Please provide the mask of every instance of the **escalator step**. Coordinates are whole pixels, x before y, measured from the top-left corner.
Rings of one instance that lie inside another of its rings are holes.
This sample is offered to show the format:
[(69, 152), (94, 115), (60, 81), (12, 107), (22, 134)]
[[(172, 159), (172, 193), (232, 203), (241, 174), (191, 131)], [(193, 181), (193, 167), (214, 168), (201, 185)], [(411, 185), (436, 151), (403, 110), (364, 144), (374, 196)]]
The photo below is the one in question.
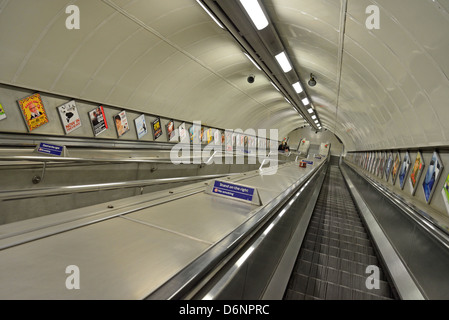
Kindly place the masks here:
[[(340, 171), (338, 165), (330, 165), (313, 213), (284, 296), (284, 300), (295, 300), (324, 299), (339, 300), (394, 299), (393, 293), (385, 275), (382, 270), (374, 248), (360, 218)], [(378, 266), (379, 272), (379, 289), (370, 289), (367, 285), (367, 280), (371, 273), (366, 273), (366, 268), (371, 265)]]

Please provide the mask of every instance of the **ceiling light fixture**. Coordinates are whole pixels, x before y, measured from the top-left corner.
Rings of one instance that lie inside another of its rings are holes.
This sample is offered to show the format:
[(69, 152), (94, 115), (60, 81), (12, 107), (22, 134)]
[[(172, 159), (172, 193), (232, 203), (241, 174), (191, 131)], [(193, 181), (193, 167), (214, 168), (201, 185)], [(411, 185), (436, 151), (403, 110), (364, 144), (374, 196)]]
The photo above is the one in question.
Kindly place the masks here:
[(276, 59), (279, 64), (284, 72), (286, 73), (292, 70), (292, 67), (284, 51), (275, 56)]
[(298, 82), (297, 82), (292, 85), (296, 92), (299, 94), (303, 92), (303, 89), (300, 83)]
[(270, 82), (274, 88), (278, 91), (280, 91), (278, 87), (272, 82), (270, 80)]
[(314, 112), (312, 108), (309, 108), (308, 110), (309, 114), (312, 114)]
[(269, 23), (267, 18), (264, 13), (258, 1), (259, 0), (240, 0), (241, 3), (249, 16), (258, 30), (261, 30), (268, 26)]
[(254, 61), (250, 55), (245, 52), (244, 51), (245, 56), (251, 61), (258, 70), (262, 70), (261, 69), (258, 64)]
[(199, 5), (204, 9), (213, 20), (220, 28), (224, 29), (224, 27), (206, 6), (204, 6), (200, 0), (196, 0)]
[(302, 102), (304, 105), (308, 105), (310, 103), (307, 97), (303, 99), (302, 98)]

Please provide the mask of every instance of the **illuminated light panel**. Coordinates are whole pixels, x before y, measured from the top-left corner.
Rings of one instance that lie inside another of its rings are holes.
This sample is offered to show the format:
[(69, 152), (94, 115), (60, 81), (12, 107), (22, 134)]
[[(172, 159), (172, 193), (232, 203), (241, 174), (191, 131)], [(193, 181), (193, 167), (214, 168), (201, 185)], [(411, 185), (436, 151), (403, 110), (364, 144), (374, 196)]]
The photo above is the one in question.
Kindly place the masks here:
[(257, 30), (261, 30), (268, 26), (269, 23), (267, 18), (264, 13), (258, 1), (259, 0), (240, 0), (241, 3), (254, 24), (256, 26)]
[(292, 70), (292, 67), (285, 53), (286, 52), (282, 52), (275, 56), (275, 57), (282, 69), (285, 73), (286, 73)]
[(209, 10), (209, 9), (202, 4), (199, 0), (196, 0), (199, 5), (204, 9), (213, 20), (220, 28), (224, 29), (224, 27), (218, 20)]
[(257, 63), (250, 57), (252, 56), (250, 56), (246, 53), (244, 51), (245, 56), (251, 61), (258, 70), (262, 70), (261, 69)]
[(296, 92), (299, 94), (303, 92), (303, 89), (299, 82), (297, 82), (292, 85)]

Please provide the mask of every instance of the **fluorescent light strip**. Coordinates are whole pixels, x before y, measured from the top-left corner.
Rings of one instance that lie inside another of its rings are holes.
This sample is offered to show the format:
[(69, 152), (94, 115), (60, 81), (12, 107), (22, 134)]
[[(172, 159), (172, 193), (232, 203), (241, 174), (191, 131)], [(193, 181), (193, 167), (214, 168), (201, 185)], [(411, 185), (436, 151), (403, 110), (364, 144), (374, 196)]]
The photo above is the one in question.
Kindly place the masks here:
[(274, 88), (278, 91), (280, 91), (278, 87), (272, 82), (270, 80), (270, 82)]
[(269, 23), (267, 18), (264, 13), (258, 1), (259, 0), (240, 0), (241, 3), (254, 24), (258, 30), (261, 30), (268, 26)]
[(313, 114), (312, 119), (316, 119), (316, 116), (314, 115)]
[(297, 82), (292, 85), (296, 92), (299, 94), (303, 92), (303, 89), (300, 83), (298, 82)]
[(312, 114), (314, 112), (312, 108), (308, 109), (309, 114)]
[(212, 13), (213, 12), (210, 12), (208, 8), (203, 5), (200, 1), (201, 0), (196, 0), (197, 2), (209, 15), (220, 28), (224, 29), (224, 27)]
[(290, 105), (291, 103), (285, 96), (284, 98)]
[(290, 72), (288, 71), (292, 70), (292, 67), (285, 53), (286, 52), (282, 52), (275, 56), (275, 57), (281, 67), (285, 73)]
[(302, 101), (302, 102), (304, 105), (308, 105), (310, 103), (308, 99), (309, 98), (304, 98)]
[(244, 51), (245, 56), (255, 65), (258, 70), (262, 70), (261, 69), (256, 62), (252, 59), (250, 55), (245, 52)]

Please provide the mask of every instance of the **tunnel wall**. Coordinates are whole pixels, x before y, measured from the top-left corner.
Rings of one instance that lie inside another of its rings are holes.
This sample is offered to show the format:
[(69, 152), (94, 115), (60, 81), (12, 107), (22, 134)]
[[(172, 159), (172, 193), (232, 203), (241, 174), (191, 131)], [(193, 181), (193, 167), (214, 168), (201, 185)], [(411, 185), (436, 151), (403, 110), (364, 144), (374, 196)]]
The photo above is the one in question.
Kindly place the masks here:
[[(438, 152), (439, 156), (444, 167), (441, 175), (435, 186), (435, 190), (431, 198), (429, 203), (426, 203), (423, 187), (422, 185), (430, 162), (433, 154), (436, 149), (429, 148), (424, 150), (420, 150), (423, 157), (425, 166), (417, 185), (416, 193), (412, 196), (411, 189), (410, 176), (417, 154), (418, 150), (409, 150), (411, 166), (405, 180), (405, 183), (401, 189), (398, 177), (393, 185), (391, 175), (387, 182), (384, 175), (383, 179), (380, 176), (361, 168), (357, 162), (357, 153), (348, 153), (345, 160), (354, 165), (364, 174), (378, 182), (393, 193), (398, 195), (414, 206), (420, 209), (449, 233), (449, 208), (446, 207), (442, 191), (446, 180), (449, 174), (449, 151), (443, 149)], [(408, 150), (391, 150), (394, 157), (398, 151), (402, 160)]]

